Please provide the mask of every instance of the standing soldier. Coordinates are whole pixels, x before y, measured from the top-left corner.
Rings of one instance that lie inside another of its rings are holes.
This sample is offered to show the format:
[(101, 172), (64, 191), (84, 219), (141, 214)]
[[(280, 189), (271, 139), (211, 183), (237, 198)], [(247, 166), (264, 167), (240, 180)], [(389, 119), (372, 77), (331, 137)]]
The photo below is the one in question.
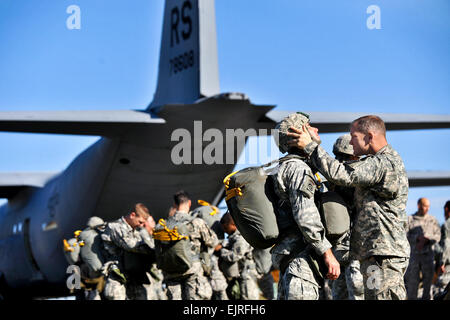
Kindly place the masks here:
[[(344, 272), (342, 272), (338, 279), (332, 281), (332, 295), (334, 300), (364, 300), (364, 290), (363, 277), (360, 271), (360, 262), (356, 259), (350, 259), (349, 255), (350, 245), (350, 234), (351, 230), (337, 240), (336, 244), (333, 247), (333, 251)], [(348, 163), (360, 159), (353, 155), (353, 148), (350, 142), (351, 138), (350, 134), (346, 134), (339, 137), (333, 146), (333, 152), (337, 160)], [(354, 220), (355, 216), (354, 193), (354, 188), (335, 186), (329, 186), (334, 188), (343, 198), (347, 205), (352, 221)]]
[(434, 296), (440, 295), (444, 290), (450, 281), (450, 218), (450, 201), (447, 201), (444, 206), (444, 211), (445, 221), (441, 228), (441, 238), (439, 243), (440, 251), (439, 257), (437, 265), (438, 274), (438, 278), (435, 287), (435, 292)]
[[(126, 273), (127, 265), (133, 258), (132, 253), (149, 255), (149, 262), (154, 254), (154, 251), (141, 235), (139, 230), (148, 224), (149, 212), (145, 205), (138, 203), (131, 209), (129, 214), (115, 221), (108, 223), (107, 227), (102, 235), (104, 245), (109, 257), (108, 261), (105, 265), (104, 272), (107, 276), (104, 292), (105, 297), (110, 300), (123, 300), (128, 299), (132, 300), (136, 299), (143, 300), (147, 300), (147, 293), (145, 288), (139, 279), (135, 279), (132, 274)], [(145, 267), (150, 269), (150, 263)]]
[[(212, 294), (212, 289), (208, 280), (205, 276), (200, 257), (202, 251), (213, 251), (213, 248), (218, 244), (218, 240), (215, 234), (202, 219), (190, 216), (191, 201), (188, 194), (184, 191), (179, 191), (174, 196), (174, 210), (171, 211), (172, 216), (167, 219), (167, 222), (161, 219), (154, 231), (154, 237), (158, 242), (156, 246), (157, 261), (159, 261), (159, 266), (162, 270), (167, 288), (167, 295), (169, 300), (207, 300), (211, 298)], [(187, 239), (189, 245), (182, 247), (189, 252), (183, 252), (181, 259), (187, 259), (191, 261), (186, 261), (188, 269), (184, 271), (172, 271), (174, 266), (169, 260), (165, 260), (168, 256), (165, 250), (169, 250), (175, 246), (170, 245), (166, 246), (164, 242), (169, 242), (169, 238), (174, 235), (179, 236), (179, 240)], [(177, 233), (183, 229), (185, 229), (185, 233), (179, 234)], [(169, 228), (172, 223), (176, 228)]]
[[(325, 264), (326, 271), (320, 274), (334, 280), (340, 275), (340, 266), (332, 252), (330, 243), (325, 235), (325, 229), (321, 221), (320, 215), (314, 201), (314, 195), (316, 186), (311, 167), (306, 163), (307, 159), (306, 154), (299, 150), (287, 146), (290, 139), (288, 135), (290, 126), (299, 128), (309, 123), (309, 117), (302, 113), (294, 113), (283, 119), (276, 127), (278, 134), (275, 138), (282, 153), (288, 152), (290, 156), (296, 157), (289, 161), (285, 161), (280, 164), (277, 173), (273, 177), (275, 193), (280, 200), (277, 221), (280, 232), (279, 240), (272, 250), (272, 261), (275, 268), (281, 270), (278, 285), (278, 300), (318, 300), (320, 284), (323, 280), (317, 269), (312, 267), (318, 263)], [(316, 132), (314, 139), (319, 142), (320, 138)]]
[[(139, 266), (145, 272), (145, 276), (149, 279), (149, 284), (145, 284), (143, 285), (147, 292), (147, 296), (148, 300), (167, 300), (167, 296), (163, 287), (163, 274), (161, 270), (157, 268), (156, 261), (152, 260), (150, 261), (151, 265), (150, 268), (144, 258), (143, 264), (145, 265)], [(150, 215), (145, 226), (145, 231), (142, 227), (139, 232), (144, 241), (144, 242), (148, 244), (150, 248), (154, 249), (155, 246), (153, 236), (153, 232), (156, 224), (153, 217)]]
[(256, 267), (253, 258), (251, 245), (245, 240), (237, 229), (231, 215), (228, 211), (221, 219), (221, 223), (224, 230), (228, 235), (227, 241), (225, 241), (223, 246), (219, 244), (215, 250), (220, 250), (219, 255), (221, 262), (219, 262), (225, 272), (229, 284), (227, 289), (228, 297), (233, 300), (257, 300), (260, 296), (256, 279), (257, 275)]
[(369, 115), (357, 119), (352, 122), (350, 130), (351, 140), (355, 156), (367, 155), (362, 159), (349, 165), (332, 158), (320, 145), (311, 139), (311, 135), (317, 134), (317, 129), (307, 125), (301, 130), (291, 127), (292, 133), (287, 133), (293, 139), (288, 144), (305, 151), (314, 165), (325, 178), (333, 184), (350, 187), (355, 187), (355, 203), (357, 211), (357, 217), (351, 232), (350, 247), (350, 256), (360, 261), (364, 282), (365, 289), (364, 296), (366, 300), (406, 299), (406, 289), (404, 283), (404, 275), (407, 269), (410, 252), (410, 248), (407, 238), (407, 223), (406, 206), (408, 194), (408, 179), (403, 161), (398, 153), (387, 143), (385, 125), (381, 118), (373, 115)]
[[(225, 277), (219, 267), (218, 263), (219, 261), (217, 255), (213, 254), (215, 249), (202, 252), (201, 259), (202, 265), (204, 268), (204, 273), (209, 280), (213, 291), (212, 300), (229, 300), (226, 292), (227, 282)], [(219, 208), (208, 203), (202, 200), (197, 200), (200, 206), (190, 212), (190, 215), (203, 219), (218, 239), (221, 244), (224, 240), (224, 232), (220, 222), (220, 212)]]
[(408, 217), (408, 238), (411, 248), (411, 252), (410, 261), (407, 272), (405, 276), (405, 282), (409, 300), (413, 300), (417, 299), (420, 276), (422, 272), (423, 290), (422, 300), (430, 300), (431, 285), (434, 272), (434, 254), (433, 245), (440, 241), (440, 228), (437, 219), (428, 213), (430, 205), (429, 199), (421, 198), (418, 201), (418, 211), (414, 214)]

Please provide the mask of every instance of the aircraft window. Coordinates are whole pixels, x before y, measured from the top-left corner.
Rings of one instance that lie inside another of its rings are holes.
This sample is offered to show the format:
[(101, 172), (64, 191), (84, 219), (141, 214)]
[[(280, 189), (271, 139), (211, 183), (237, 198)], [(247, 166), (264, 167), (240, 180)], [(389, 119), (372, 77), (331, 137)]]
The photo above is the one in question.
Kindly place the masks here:
[(13, 234), (16, 234), (17, 232), (17, 226), (15, 223), (13, 226)]
[(17, 230), (18, 232), (22, 232), (22, 223), (19, 223), (18, 226)]

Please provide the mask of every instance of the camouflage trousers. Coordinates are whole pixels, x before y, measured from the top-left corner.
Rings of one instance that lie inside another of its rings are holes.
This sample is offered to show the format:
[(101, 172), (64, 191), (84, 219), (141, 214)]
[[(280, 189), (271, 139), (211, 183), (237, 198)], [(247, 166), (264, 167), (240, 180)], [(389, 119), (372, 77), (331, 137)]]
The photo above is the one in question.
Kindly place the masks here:
[(408, 300), (416, 300), (418, 295), (418, 291), (420, 279), (420, 273), (422, 273), (423, 292), (422, 297), (423, 300), (431, 300), (431, 286), (434, 273), (434, 254), (431, 250), (429, 253), (422, 254), (412, 253), (410, 258), (410, 262), (407, 271), (405, 275), (405, 282), (407, 290)]
[(129, 281), (125, 284), (120, 281), (115, 276), (111, 274), (107, 278), (104, 290), (104, 295), (106, 299), (111, 300), (147, 300), (160, 299), (164, 297), (164, 295), (158, 295), (158, 287), (154, 284), (145, 284)]
[(218, 263), (218, 259), (214, 254), (211, 258), (211, 273), (209, 277), (210, 284), (212, 288), (213, 292), (212, 299), (215, 300), (227, 300), (229, 299), (226, 292), (227, 286), (227, 282), (225, 277), (219, 267)]
[(372, 256), (360, 261), (364, 284), (364, 296), (366, 300), (406, 300), (406, 289), (404, 283), (404, 276), (408, 265), (409, 259), (404, 257), (382, 256)]
[(364, 286), (363, 277), (360, 270), (360, 262), (357, 260), (352, 260), (344, 264), (341, 264), (341, 273), (338, 279), (332, 281), (332, 292), (333, 300), (364, 300)]
[(207, 300), (211, 299), (213, 292), (210, 284), (208, 279), (203, 274), (203, 269), (200, 262), (196, 260), (191, 268), (193, 271), (193, 273), (180, 278), (170, 279), (165, 280), (167, 288), (167, 296), (168, 300)]
[(256, 270), (252, 268), (253, 269), (246, 269), (242, 271), (240, 282), (239, 280), (240, 285), (241, 297), (242, 300), (258, 300), (260, 295), (260, 292), (257, 281), (257, 274)]
[(163, 274), (161, 270), (156, 268), (155, 266), (152, 266), (152, 271), (153, 277), (151, 274), (147, 274), (148, 278), (149, 278), (150, 284), (144, 284), (145, 289), (146, 287), (148, 301), (149, 300), (167, 300), (167, 295), (165, 290), (163, 287)]
[(278, 285), (278, 300), (319, 300), (319, 285), (307, 260), (305, 254), (300, 254), (299, 256), (291, 261), (284, 272), (280, 273), (280, 277)]

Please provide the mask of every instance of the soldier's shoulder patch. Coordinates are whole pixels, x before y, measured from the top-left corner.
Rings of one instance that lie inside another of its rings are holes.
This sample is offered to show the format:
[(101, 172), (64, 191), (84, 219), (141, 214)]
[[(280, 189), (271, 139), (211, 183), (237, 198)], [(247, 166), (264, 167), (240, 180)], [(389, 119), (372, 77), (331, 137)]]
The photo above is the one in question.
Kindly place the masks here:
[(305, 174), (302, 183), (300, 187), (300, 191), (308, 198), (312, 198), (314, 195), (316, 188), (316, 184), (314, 179), (313, 176), (312, 176), (305, 172)]

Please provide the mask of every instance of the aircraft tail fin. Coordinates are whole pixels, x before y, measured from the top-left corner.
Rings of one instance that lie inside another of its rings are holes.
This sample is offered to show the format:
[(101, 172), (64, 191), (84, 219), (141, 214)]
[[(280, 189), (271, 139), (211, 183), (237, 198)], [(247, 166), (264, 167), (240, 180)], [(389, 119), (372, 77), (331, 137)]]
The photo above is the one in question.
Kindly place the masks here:
[(219, 85), (217, 47), (214, 0), (166, 0), (164, 14), (161, 43), (158, 80), (154, 100), (148, 108), (157, 113), (160, 107), (166, 104), (191, 104), (200, 98), (207, 97), (218, 94), (220, 90)]

